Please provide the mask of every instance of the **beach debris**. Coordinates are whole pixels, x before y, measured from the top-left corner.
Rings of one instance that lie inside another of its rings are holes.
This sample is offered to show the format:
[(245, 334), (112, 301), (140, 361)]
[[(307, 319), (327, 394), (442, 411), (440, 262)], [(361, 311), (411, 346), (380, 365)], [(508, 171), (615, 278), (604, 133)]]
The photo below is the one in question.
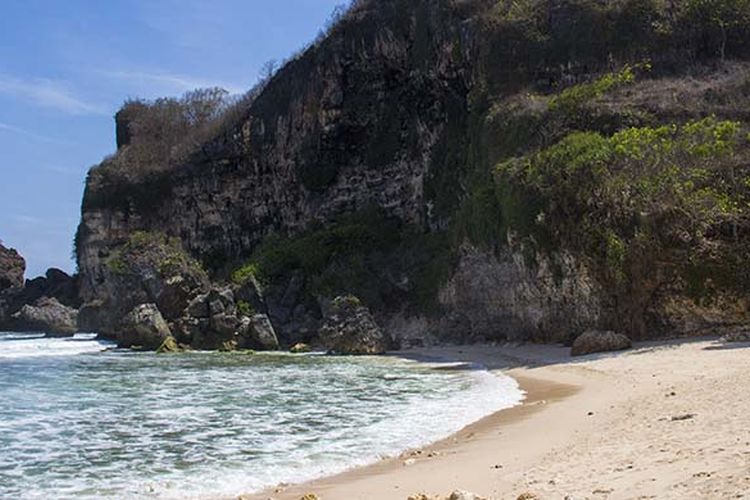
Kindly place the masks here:
[(590, 411), (587, 413), (587, 416), (593, 416), (594, 414), (594, 412)]
[(628, 349), (632, 346), (631, 340), (624, 335), (611, 331), (588, 330), (574, 340), (571, 350), (571, 356), (579, 356), (593, 353), (614, 351), (618, 351)]
[(308, 344), (302, 343), (297, 343), (290, 348), (290, 352), (293, 353), (297, 354), (302, 353), (307, 353), (311, 352), (311, 348)]
[(300, 498), (300, 500), (321, 500), (321, 498), (315, 494), (313, 493), (307, 493)]
[(416, 461), (414, 458), (411, 458), (404, 460), (403, 465), (406, 466), (410, 466), (416, 463)]
[(504, 465), (496, 464), (492, 466), (492, 469), (502, 469)]
[(170, 335), (165, 339), (156, 351), (156, 354), (173, 353), (181, 352), (183, 350), (180, 346), (177, 341), (174, 337)]
[(436, 497), (429, 496), (423, 493), (419, 493), (419, 494), (412, 495), (407, 498), (407, 500), (437, 500)]
[(538, 500), (539, 498), (537, 495), (531, 492), (524, 492), (517, 497), (517, 500)]
[(484, 497), (482, 497), (473, 493), (462, 490), (454, 490), (448, 498), (448, 500), (488, 500)]
[(690, 420), (694, 418), (695, 418), (696, 414), (682, 414), (684, 415), (680, 415), (671, 417), (671, 421), (673, 422)]

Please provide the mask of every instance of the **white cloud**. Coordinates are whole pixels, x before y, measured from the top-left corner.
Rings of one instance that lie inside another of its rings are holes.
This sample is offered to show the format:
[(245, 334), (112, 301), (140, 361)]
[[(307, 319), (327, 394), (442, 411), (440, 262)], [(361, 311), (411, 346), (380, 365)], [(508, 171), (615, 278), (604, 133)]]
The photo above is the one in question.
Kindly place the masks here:
[(178, 92), (184, 92), (195, 89), (213, 87), (220, 87), (233, 94), (242, 93), (244, 89), (238, 85), (215, 81), (183, 75), (160, 72), (136, 71), (104, 71), (100, 73), (106, 77), (130, 83), (140, 89), (152, 89), (156, 86), (160, 90)]
[(84, 101), (74, 96), (63, 82), (40, 78), (28, 79), (21, 79), (6, 75), (0, 75), (0, 93), (29, 103), (37, 106), (51, 108), (75, 115), (98, 115), (107, 113), (106, 109), (101, 106)]

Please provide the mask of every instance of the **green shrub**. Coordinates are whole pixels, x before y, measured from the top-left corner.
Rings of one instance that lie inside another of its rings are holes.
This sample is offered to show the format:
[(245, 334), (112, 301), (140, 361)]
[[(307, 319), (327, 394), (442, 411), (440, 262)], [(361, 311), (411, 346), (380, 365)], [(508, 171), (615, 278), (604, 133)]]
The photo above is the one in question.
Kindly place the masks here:
[(245, 301), (239, 300), (236, 305), (238, 312), (243, 316), (251, 317), (255, 314), (255, 310), (251, 304)]
[[(501, 201), (498, 215), (507, 229), (532, 238), (541, 247), (539, 234), (551, 236), (557, 245), (576, 248), (600, 263), (607, 276), (616, 284), (626, 281), (630, 246), (636, 241), (691, 252), (720, 224), (728, 223), (736, 228), (738, 218), (748, 216), (750, 191), (743, 181), (748, 173), (747, 159), (750, 155), (750, 140), (742, 123), (709, 118), (679, 124), (624, 129), (608, 138), (594, 132), (573, 132), (552, 146), (533, 154), (503, 162), (497, 168), (497, 188)], [(652, 224), (657, 224), (654, 240), (638, 238)]]
[[(635, 82), (636, 76), (634, 70), (630, 65), (626, 65), (622, 70), (616, 73), (609, 73), (590, 83), (586, 83), (573, 86), (566, 89), (549, 101), (549, 111), (570, 114), (576, 112), (580, 107), (614, 89)], [(650, 70), (650, 65), (646, 63), (640, 67)]]
[(258, 276), (259, 272), (257, 264), (252, 262), (241, 267), (233, 272), (231, 276), (231, 281), (238, 285), (246, 284), (249, 280)]

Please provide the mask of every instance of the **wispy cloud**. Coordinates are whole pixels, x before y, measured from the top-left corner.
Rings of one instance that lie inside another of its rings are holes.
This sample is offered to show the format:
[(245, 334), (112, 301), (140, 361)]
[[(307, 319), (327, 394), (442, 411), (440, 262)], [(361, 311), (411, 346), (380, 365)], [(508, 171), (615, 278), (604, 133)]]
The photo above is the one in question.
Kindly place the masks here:
[(69, 144), (68, 142), (63, 140), (50, 137), (32, 132), (16, 126), (1, 122), (0, 123), (0, 131), (6, 131), (11, 133), (16, 134), (33, 139), (39, 141), (51, 143), (56, 144)]
[(82, 172), (80, 168), (76, 168), (59, 165), (45, 165), (43, 168), (44, 170), (49, 172), (67, 176), (80, 176)]
[(218, 82), (213, 80), (163, 72), (133, 71), (124, 71), (103, 71), (99, 73), (104, 76), (113, 79), (129, 83), (139, 88), (152, 88), (156, 85), (161, 90), (166, 90), (178, 92), (183, 92), (199, 88), (220, 87), (233, 94), (244, 92), (242, 86), (235, 84), (224, 82)]
[(26, 102), (36, 106), (51, 108), (74, 115), (94, 115), (106, 114), (107, 110), (101, 106), (76, 98), (63, 82), (42, 78), (22, 79), (7, 75), (0, 75), (0, 93)]

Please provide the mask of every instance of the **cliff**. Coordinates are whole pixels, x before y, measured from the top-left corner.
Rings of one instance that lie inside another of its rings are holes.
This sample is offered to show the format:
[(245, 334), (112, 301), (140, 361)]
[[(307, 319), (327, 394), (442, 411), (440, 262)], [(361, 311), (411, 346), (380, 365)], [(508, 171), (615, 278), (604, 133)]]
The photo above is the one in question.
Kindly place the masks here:
[[(212, 281), (245, 284), (250, 275), (263, 289), (263, 307), (286, 343), (313, 340), (328, 300), (343, 294), (357, 294), (404, 342), (424, 342), (429, 333), (451, 340), (515, 338), (565, 342), (588, 327), (611, 327), (638, 338), (689, 333), (747, 321), (747, 211), (749, 80), (747, 58), (750, 28), (745, 1), (717, 1), (719, 18), (700, 9), (705, 2), (666, 3), (647, 0), (600, 2), (584, 0), (514, 2), (427, 0), (360, 1), (324, 37), (284, 66), (257, 95), (242, 101), (178, 156), (135, 156), (137, 135), (122, 113), (118, 121), (118, 153), (89, 172), (76, 242), (82, 299), (90, 327), (111, 335), (120, 317), (139, 302), (157, 302), (155, 281), (185, 277), (160, 273), (158, 262), (126, 269), (119, 265), (135, 234), (176, 243), (187, 262), (199, 263)], [(643, 150), (656, 148), (653, 135), (673, 142), (653, 164)], [(692, 135), (680, 128), (708, 116), (716, 117)], [(690, 176), (673, 174), (684, 162), (690, 155)], [(624, 130), (640, 131), (629, 142), (616, 134)], [(579, 144), (581, 130), (600, 142)], [(151, 254), (167, 259), (171, 253), (153, 250)]]
[(25, 261), (22, 256), (20, 256), (16, 250), (7, 248), (0, 244), (0, 293), (10, 289), (15, 289), (23, 287), (25, 270), (26, 266)]

